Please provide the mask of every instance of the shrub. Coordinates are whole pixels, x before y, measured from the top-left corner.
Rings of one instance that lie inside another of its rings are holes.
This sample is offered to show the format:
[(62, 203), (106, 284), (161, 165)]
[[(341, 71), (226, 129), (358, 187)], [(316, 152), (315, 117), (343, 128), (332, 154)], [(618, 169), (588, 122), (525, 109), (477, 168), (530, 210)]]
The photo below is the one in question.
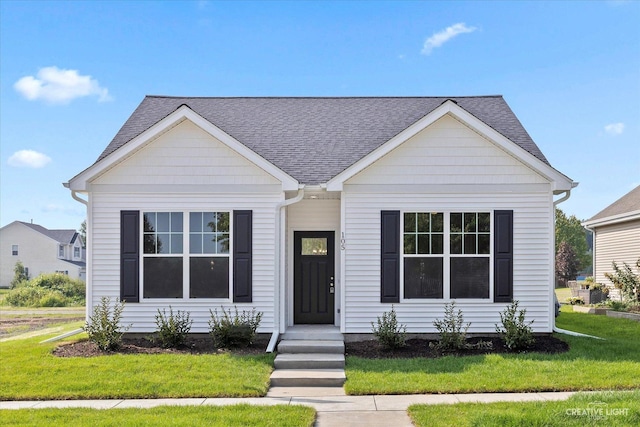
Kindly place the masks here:
[(570, 297), (568, 300), (568, 302), (572, 305), (584, 305), (585, 302), (583, 297)]
[(502, 328), (496, 324), (496, 331), (505, 342), (505, 346), (511, 351), (517, 351), (529, 348), (535, 341), (531, 326), (533, 320), (527, 323), (525, 320), (526, 309), (518, 310), (519, 301), (514, 301), (504, 309), (506, 310), (500, 313)]
[(638, 270), (637, 274), (633, 272), (631, 268), (628, 264), (624, 263), (623, 264), (622, 268), (617, 266), (616, 262), (612, 262), (612, 268), (614, 269), (614, 273), (605, 273), (605, 276), (613, 283), (615, 287), (621, 290), (628, 302), (636, 304), (640, 301), (640, 257), (635, 265)]
[(440, 337), (438, 343), (434, 346), (442, 351), (454, 351), (468, 348), (466, 341), (466, 333), (471, 323), (464, 324), (462, 310), (455, 311), (455, 302), (450, 303), (445, 305), (445, 315), (443, 320), (438, 319), (433, 322), (434, 325), (439, 332)]
[(30, 307), (45, 307), (76, 305), (84, 305), (85, 301), (85, 285), (82, 281), (70, 278), (66, 275), (58, 273), (44, 274), (29, 281), (22, 281), (14, 284), (13, 288), (7, 294), (6, 300), (11, 306)]
[(119, 347), (121, 343), (123, 333), (132, 325), (125, 326), (123, 330), (120, 329), (120, 322), (125, 303), (116, 299), (112, 310), (111, 305), (111, 299), (107, 297), (102, 297), (99, 304), (93, 308), (93, 312), (83, 329), (87, 332), (90, 341), (94, 342), (100, 350), (105, 351), (113, 350)]
[(262, 312), (256, 312), (255, 307), (249, 312), (243, 310), (240, 314), (236, 306), (234, 315), (230, 308), (228, 312), (222, 307), (222, 314), (219, 316), (217, 310), (210, 311), (211, 317), (209, 321), (210, 334), (213, 340), (214, 346), (221, 348), (231, 348), (250, 345), (252, 343), (263, 314)]
[(157, 333), (158, 339), (163, 347), (168, 348), (177, 348), (184, 344), (192, 326), (193, 320), (190, 320), (190, 313), (178, 310), (175, 315), (169, 305), (170, 312), (168, 317), (164, 308), (161, 312), (158, 308), (158, 313), (155, 317), (156, 323), (158, 327)]
[(406, 345), (406, 325), (399, 325), (397, 321), (396, 313), (392, 304), (392, 308), (390, 312), (384, 312), (381, 318), (377, 316), (377, 325), (371, 322), (373, 333), (379, 343), (386, 349), (390, 350), (403, 347)]
[(10, 305), (16, 307), (33, 307), (38, 306), (40, 300), (44, 294), (44, 290), (40, 288), (34, 287), (29, 285), (29, 282), (23, 282), (16, 287), (12, 289), (6, 294), (5, 301)]

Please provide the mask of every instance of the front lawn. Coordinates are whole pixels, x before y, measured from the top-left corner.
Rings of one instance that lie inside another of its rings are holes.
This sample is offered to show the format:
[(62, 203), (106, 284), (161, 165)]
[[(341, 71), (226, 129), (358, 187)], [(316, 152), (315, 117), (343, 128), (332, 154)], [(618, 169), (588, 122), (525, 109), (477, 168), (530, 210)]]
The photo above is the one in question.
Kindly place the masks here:
[(567, 353), (553, 354), (528, 353), (520, 354), (496, 354), (460, 357), (450, 356), (434, 359), (419, 358), (411, 359), (367, 359), (347, 356), (345, 391), (352, 395), (385, 394), (512, 392), (595, 390), (612, 389), (631, 389), (640, 387), (640, 323), (622, 319), (568, 312), (564, 311), (556, 320), (557, 326), (563, 329), (580, 332), (605, 338), (601, 340), (557, 334), (559, 338), (569, 343), (570, 349)]
[(111, 409), (105, 410), (77, 408), (65, 409), (36, 409), (6, 410), (0, 411), (3, 426), (92, 426), (227, 426), (231, 427), (260, 426), (309, 427), (313, 425), (315, 418), (315, 412), (311, 407), (297, 406), (265, 406), (235, 405), (222, 407), (202, 406), (169, 406), (146, 409), (131, 408), (123, 409)]
[[(229, 354), (137, 354), (131, 355), (117, 354), (94, 357), (80, 357), (64, 358), (53, 356), (50, 351), (59, 343), (39, 344), (47, 336), (0, 342), (0, 400), (140, 398), (219, 397), (250, 397), (265, 396), (269, 386), (269, 378), (273, 365), (273, 355), (236, 356)], [(81, 322), (69, 324), (67, 331), (81, 327)]]
[(409, 407), (409, 414), (416, 426), (423, 427), (455, 426), (459, 427), (472, 426), (498, 426), (503, 427), (538, 426), (559, 427), (572, 426), (581, 427), (585, 425), (628, 426), (640, 426), (640, 391), (632, 392), (580, 393), (564, 401), (528, 402), (472, 403), (463, 403), (451, 405), (413, 405)]

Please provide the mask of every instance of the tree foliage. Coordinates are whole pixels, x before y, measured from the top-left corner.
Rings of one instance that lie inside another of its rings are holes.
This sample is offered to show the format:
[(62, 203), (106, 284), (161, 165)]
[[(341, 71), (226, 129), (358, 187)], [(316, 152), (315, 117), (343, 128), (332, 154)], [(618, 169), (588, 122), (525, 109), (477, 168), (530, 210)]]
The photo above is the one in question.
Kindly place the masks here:
[(568, 280), (575, 279), (576, 276), (579, 270), (579, 260), (572, 246), (568, 242), (564, 241), (560, 243), (556, 256), (556, 275), (563, 280), (566, 286)]
[(558, 254), (561, 242), (565, 242), (571, 246), (578, 260), (578, 270), (585, 269), (592, 265), (592, 257), (588, 252), (588, 248), (586, 235), (587, 231), (581, 224), (581, 221), (574, 215), (568, 216), (560, 209), (556, 208), (555, 235), (555, 253)]
[(24, 266), (21, 261), (17, 261), (14, 267), (14, 277), (10, 284), (10, 288), (14, 288), (18, 286), (22, 282), (29, 281), (29, 276), (27, 270)]

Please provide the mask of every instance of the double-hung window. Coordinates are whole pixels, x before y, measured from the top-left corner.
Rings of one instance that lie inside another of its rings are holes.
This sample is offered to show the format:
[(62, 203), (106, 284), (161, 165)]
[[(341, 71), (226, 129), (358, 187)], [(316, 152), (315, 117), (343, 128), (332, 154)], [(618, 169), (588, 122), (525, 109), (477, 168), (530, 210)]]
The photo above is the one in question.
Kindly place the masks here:
[(488, 299), (490, 295), (491, 235), (491, 214), (487, 212), (405, 212), (403, 216), (403, 261), (404, 299), (420, 299), (465, 298)]
[(143, 298), (181, 298), (185, 297), (190, 298), (229, 298), (230, 216), (229, 212), (143, 212)]
[(12, 256), (17, 256), (19, 251), (19, 246), (17, 245), (12, 245)]

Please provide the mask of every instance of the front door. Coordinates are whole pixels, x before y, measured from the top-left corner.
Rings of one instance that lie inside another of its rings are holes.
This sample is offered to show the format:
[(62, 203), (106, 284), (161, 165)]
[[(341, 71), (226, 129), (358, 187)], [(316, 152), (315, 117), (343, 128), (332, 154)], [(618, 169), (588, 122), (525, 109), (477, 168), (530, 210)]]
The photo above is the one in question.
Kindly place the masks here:
[(294, 232), (294, 324), (334, 324), (335, 295), (334, 248), (334, 232), (301, 232)]

